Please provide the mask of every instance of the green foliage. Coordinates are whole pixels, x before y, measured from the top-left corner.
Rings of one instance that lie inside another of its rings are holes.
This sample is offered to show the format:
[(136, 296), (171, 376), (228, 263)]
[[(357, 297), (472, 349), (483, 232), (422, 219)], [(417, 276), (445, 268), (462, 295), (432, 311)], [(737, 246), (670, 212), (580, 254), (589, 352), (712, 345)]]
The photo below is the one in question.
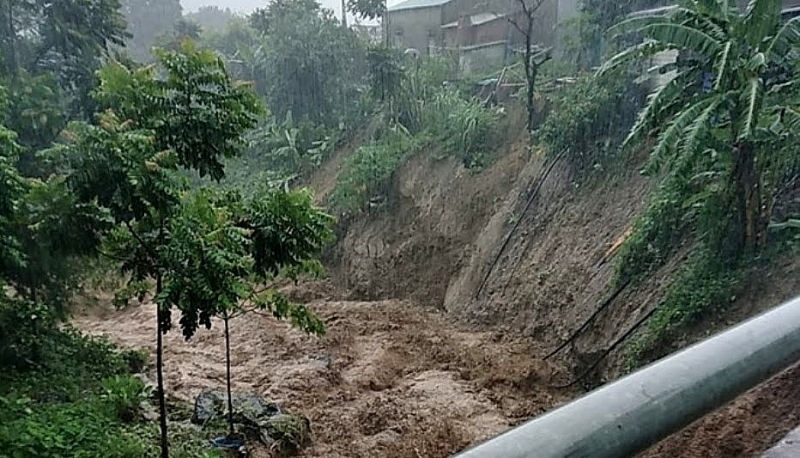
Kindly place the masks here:
[(10, 299), (5, 294), (0, 296), (0, 357), (3, 367), (24, 367), (34, 365), (42, 358), (43, 347), (47, 344), (47, 340), (52, 334), (55, 327), (55, 318), (46, 306), (27, 301), (18, 301)]
[(169, 30), (157, 39), (155, 43), (157, 47), (173, 51), (179, 50), (187, 42), (195, 42), (199, 40), (202, 34), (202, 27), (195, 22), (183, 17), (175, 22)]
[(380, 141), (368, 146), (362, 146), (354, 153), (348, 157), (338, 178), (337, 184), (330, 198), (331, 206), (341, 212), (351, 213), (360, 211), (375, 200), (385, 195), (392, 175), (406, 155), (415, 150), (419, 145), (408, 131), (399, 126), (393, 126)]
[[(307, 173), (317, 167), (332, 154), (333, 148), (336, 143), (336, 133), (320, 124), (314, 124), (308, 121), (295, 121), (291, 112), (287, 112), (285, 119), (279, 122), (273, 118), (265, 125), (258, 128), (249, 134), (251, 144), (247, 151), (243, 154), (243, 158), (251, 164), (257, 164), (258, 169), (272, 172), (277, 177), (288, 180)], [(231, 166), (236, 167), (236, 163), (232, 161)]]
[(609, 50), (613, 50), (616, 43), (605, 39), (604, 35), (606, 30), (613, 25), (622, 20), (630, 13), (666, 4), (665, 0), (583, 0), (580, 5), (580, 15), (568, 25), (577, 32), (567, 44), (567, 55), (577, 63), (582, 69), (588, 69), (596, 66), (601, 63), (601, 59)]
[(671, 343), (680, 336), (681, 331), (703, 319), (712, 316), (721, 316), (735, 296), (737, 286), (743, 277), (744, 269), (738, 265), (721, 263), (715, 253), (706, 251), (697, 251), (671, 281), (663, 299), (657, 310), (647, 322), (645, 331), (636, 338), (628, 347), (629, 364), (633, 367), (658, 358), (671, 351)]
[(632, 346), (635, 358), (659, 349), (677, 336), (679, 330), (714, 312), (719, 312), (730, 297), (751, 255), (766, 247), (768, 226), (776, 200), (800, 169), (791, 116), (784, 115), (800, 100), (794, 87), (798, 81), (792, 60), (800, 48), (800, 19), (780, 23), (780, 2), (754, 0), (743, 13), (725, 1), (684, 3), (670, 12), (621, 21), (609, 33), (621, 36), (634, 32), (646, 39), (609, 59), (600, 70), (601, 75), (630, 65), (665, 49), (679, 50), (685, 55), (677, 62), (664, 64), (651, 71), (656, 75), (675, 70), (675, 77), (654, 90), (622, 146), (642, 145), (651, 136), (658, 137), (644, 172), (661, 177), (661, 184), (645, 213), (635, 222), (633, 235), (622, 245), (616, 269), (617, 281), (636, 280), (660, 267), (685, 241), (695, 254), (671, 282), (663, 303), (648, 324), (648, 331)]
[[(784, 84), (791, 75), (776, 79), (767, 77), (784, 67), (786, 55), (774, 53), (775, 49), (789, 50), (792, 46), (790, 36), (800, 28), (800, 21), (793, 20), (782, 26), (779, 21), (780, 5), (759, 1), (743, 14), (726, 9), (722, 3), (710, 2), (708, 7), (680, 7), (671, 14), (624, 21), (614, 28), (619, 31), (636, 30), (663, 47), (641, 49), (648, 55), (665, 48), (686, 50), (706, 59), (691, 57), (677, 65), (677, 76), (652, 93), (623, 146), (641, 142), (652, 130), (659, 129), (658, 139), (646, 169), (650, 174), (665, 170), (666, 184), (662, 189), (666, 194), (653, 200), (663, 208), (666, 201), (680, 206), (681, 218), (673, 213), (664, 219), (645, 217), (638, 226), (650, 234), (635, 234), (621, 251), (628, 259), (620, 264), (622, 270), (652, 269), (654, 263), (642, 261), (641, 253), (646, 253), (651, 245), (667, 246), (673, 237), (667, 235), (679, 228), (675, 221), (697, 214), (696, 226), (705, 244), (729, 246), (723, 253), (735, 259), (741, 252), (729, 241), (739, 239), (739, 245), (754, 246), (766, 240), (766, 222), (771, 215), (761, 213), (760, 208), (772, 209), (774, 192), (759, 193), (759, 189), (767, 185), (773, 190), (781, 188), (787, 177), (786, 170), (796, 166), (795, 152), (780, 120), (770, 113), (786, 110), (785, 104), (797, 99), (796, 94)], [(600, 72), (620, 67), (638, 58), (638, 52), (625, 51), (610, 59)], [(735, 211), (733, 217), (739, 224), (716, 224), (733, 203)], [(637, 260), (635, 269), (624, 267), (629, 260)], [(754, 24), (761, 38), (752, 38)], [(649, 212), (655, 215), (664, 211), (653, 209)], [(749, 44), (759, 44), (754, 50)], [(772, 97), (761, 97), (768, 92)]]
[(224, 30), (229, 23), (236, 18), (235, 14), (228, 8), (223, 9), (214, 5), (210, 6), (206, 5), (201, 7), (196, 10), (185, 15), (188, 20), (198, 24), (205, 30), (211, 30), (215, 31)]
[(0, 287), (3, 281), (11, 273), (24, 266), (24, 255), (21, 249), (21, 243), (14, 237), (12, 229), (19, 201), (26, 191), (27, 183), (20, 175), (15, 166), (19, 147), (16, 142), (16, 133), (0, 125)]
[(121, 0), (122, 11), (128, 25), (127, 30), (130, 35), (125, 44), (125, 48), (135, 60), (142, 62), (151, 62), (155, 57), (150, 53), (157, 39), (172, 29), (173, 25), (181, 19), (182, 8), (179, 0)]
[(368, 47), (366, 58), (369, 66), (370, 86), (371, 96), (375, 99), (382, 102), (395, 98), (400, 92), (403, 79), (403, 69), (401, 65), (401, 55), (399, 50), (381, 45)]
[(78, 202), (75, 195), (70, 192), (62, 178), (55, 177), (46, 182), (34, 179), (29, 180), (28, 192), (18, 201), (18, 213), (11, 230), (21, 245), (26, 255), (26, 263), (8, 274), (8, 280), (23, 297), (33, 301), (42, 301), (50, 306), (63, 319), (66, 315), (66, 309), (73, 293), (79, 290), (90, 271), (82, 260), (87, 256), (93, 257), (101, 241), (102, 232), (110, 227), (112, 222), (107, 213), (92, 203)]
[(27, 72), (34, 75), (48, 73), (57, 77), (59, 86), (71, 96), (70, 116), (89, 116), (94, 108), (88, 95), (95, 82), (94, 72), (101, 66), (110, 46), (122, 45), (125, 36), (125, 24), (118, 0), (91, 0), (64, 2), (55, 2), (44, 0), (29, 0), (10, 3), (0, 11), (0, 35), (5, 67), (4, 77), (13, 77)]
[(466, 97), (446, 81), (455, 72), (451, 62), (445, 59), (431, 58), (410, 61), (403, 67), (399, 55), (382, 48), (375, 48), (372, 53), (373, 73), (372, 94), (382, 97), (375, 118), (379, 124), (372, 134), (372, 143), (361, 147), (347, 159), (338, 178), (337, 184), (329, 199), (331, 206), (339, 212), (351, 213), (363, 211), (385, 199), (393, 173), (406, 157), (425, 147), (435, 149), (437, 159), (452, 155), (458, 157), (467, 168), (476, 171), (489, 163), (488, 153), (498, 140), (495, 134), (502, 109), (486, 107), (474, 97)]
[(373, 19), (382, 18), (386, 12), (387, 5), (385, 0), (347, 0), (347, 11), (364, 19)]
[(495, 144), (496, 137), (495, 133), (498, 126), (499, 112), (485, 107), (475, 98), (465, 99), (452, 89), (441, 92), (428, 101), (421, 113), (421, 124), (427, 126), (426, 131), (441, 146), (441, 155), (454, 155), (460, 158), (465, 166), (470, 169), (479, 169), (487, 165), (488, 159), (486, 155)]
[[(22, 458), (50, 456), (87, 458), (101, 456), (125, 458), (156, 457), (158, 448), (157, 428), (141, 422), (139, 407), (146, 401), (147, 392), (141, 381), (128, 375), (129, 363), (132, 357), (141, 358), (141, 352), (120, 352), (117, 347), (103, 340), (89, 338), (69, 329), (59, 330), (47, 307), (4, 298), (0, 310), (0, 353), (4, 370), (0, 375), (0, 447), (3, 456)], [(217, 456), (194, 430), (184, 430), (176, 442), (171, 456), (191, 458), (202, 456)], [(20, 344), (36, 344), (36, 352), (19, 353)], [(10, 339), (18, 342), (11, 351), (7, 345)], [(9, 359), (11, 354), (17, 362), (24, 356), (26, 360), (20, 365)]]
[[(6, 84), (8, 90), (9, 110), (6, 116), (6, 125), (19, 134), (19, 142), (28, 149), (30, 155), (36, 150), (50, 146), (66, 123), (67, 100), (54, 75), (49, 73), (33, 75), (22, 69), (18, 78), (11, 78)], [(28, 175), (37, 172), (28, 167)], [(28, 162), (35, 160), (29, 156)], [(23, 164), (24, 169), (27, 164)]]
[(54, 456), (82, 458), (105, 456), (117, 458), (131, 458), (144, 456), (142, 444), (135, 438), (126, 434), (120, 427), (110, 422), (110, 418), (103, 413), (105, 407), (96, 400), (80, 401), (63, 405), (45, 405), (32, 410), (25, 398), (8, 401), (2, 398), (5, 402), (4, 410), (8, 409), (4, 416), (14, 419), (3, 421), (0, 427), (0, 446), (9, 457), (20, 458), (46, 456)]
[(155, 143), (152, 147), (157, 152), (170, 150), (177, 155), (177, 165), (198, 171), (201, 176), (208, 175), (216, 181), (224, 176), (222, 159), (236, 156), (244, 145), (240, 134), (254, 126), (261, 108), (253, 93), (243, 86), (233, 83), (221, 59), (211, 51), (198, 49), (190, 42), (185, 42), (179, 52), (157, 50), (156, 54), (167, 75), (165, 79), (157, 78), (153, 67), (132, 70), (114, 62), (100, 72), (101, 83), (96, 94), (99, 101), (107, 108), (112, 108), (119, 119), (134, 121), (139, 132), (153, 135)]
[(553, 104), (547, 117), (540, 127), (534, 133), (534, 138), (547, 146), (548, 154), (555, 156), (566, 150), (571, 162), (580, 169), (593, 166), (595, 161), (603, 154), (610, 153), (617, 149), (625, 134), (633, 123), (642, 98), (642, 89), (631, 83), (631, 79), (625, 75), (614, 75), (614, 77), (596, 78), (584, 75), (576, 83), (569, 85), (558, 91), (554, 97)]
[(685, 197), (677, 189), (665, 190), (659, 192), (654, 196), (642, 215), (636, 219), (631, 236), (622, 244), (615, 260), (616, 264), (615, 281), (618, 286), (629, 280), (643, 278), (665, 263), (676, 251), (685, 235), (686, 222), (682, 204)]
[(331, 11), (323, 9), (313, 0), (278, 0), (269, 3), (264, 9), (257, 10), (251, 16), (251, 24), (261, 36), (261, 45), (256, 52), (255, 59), (267, 82), (265, 93), (267, 104), (280, 120), (290, 111), (299, 120), (307, 120), (330, 127), (354, 124), (359, 93), (365, 82), (365, 52), (363, 44), (353, 32), (342, 27)]
[(143, 372), (149, 363), (149, 354), (143, 350), (127, 349), (121, 353), (123, 359), (130, 373), (134, 373), (134, 374)]
[(141, 405), (143, 402), (147, 401), (149, 394), (144, 384), (140, 379), (128, 376), (116, 375), (101, 381), (103, 393), (100, 398), (107, 402), (113, 412), (113, 416), (120, 421), (128, 423), (134, 421), (140, 413)]
[(321, 332), (321, 323), (298, 306), (291, 306), (278, 294), (270, 290), (263, 293), (254, 290), (255, 285), (271, 280), (283, 271), (295, 275), (316, 265), (312, 261), (332, 235), (330, 227), (333, 219), (313, 206), (311, 194), (304, 191), (287, 192), (275, 189), (261, 192), (249, 199), (244, 199), (234, 191), (219, 193), (209, 189), (202, 189), (186, 197), (179, 217), (172, 219), (169, 228), (170, 240), (164, 249), (163, 259), (167, 265), (181, 264), (181, 269), (172, 276), (155, 300), (165, 308), (176, 306), (183, 312), (180, 324), (186, 339), (190, 338), (200, 324), (210, 329), (212, 316), (229, 316), (241, 311), (245, 301), (252, 300), (262, 309), (269, 309), (277, 319), (288, 319), (308, 332)]

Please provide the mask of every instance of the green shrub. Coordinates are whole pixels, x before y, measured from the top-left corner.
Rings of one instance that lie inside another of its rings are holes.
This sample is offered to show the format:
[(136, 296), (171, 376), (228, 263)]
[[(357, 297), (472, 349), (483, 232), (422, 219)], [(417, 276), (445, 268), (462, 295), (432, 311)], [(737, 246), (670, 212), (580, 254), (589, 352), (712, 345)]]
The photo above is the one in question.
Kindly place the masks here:
[(150, 360), (149, 355), (145, 350), (131, 350), (122, 351), (122, 357), (126, 364), (130, 373), (134, 374), (141, 373), (147, 366)]
[(371, 145), (361, 147), (348, 158), (340, 175), (336, 186), (329, 200), (332, 207), (341, 212), (355, 212), (364, 209), (371, 199), (381, 196), (385, 196), (389, 180), (404, 157), (418, 146), (418, 141), (400, 126), (395, 126), (386, 134), (382, 140)]
[(146, 401), (149, 395), (144, 384), (140, 379), (129, 376), (116, 375), (102, 381), (102, 386), (104, 391), (102, 398), (107, 401), (115, 417), (123, 422), (130, 422), (134, 420), (140, 412), (140, 407), (142, 402)]
[(106, 410), (101, 402), (95, 398), (66, 404), (34, 404), (27, 398), (1, 398), (3, 405), (3, 420), (0, 424), (0, 451), (11, 458), (58, 457), (92, 458), (97, 457), (122, 458), (139, 458), (143, 456), (144, 450), (139, 440), (127, 434), (114, 423), (114, 419), (105, 414)]
[(460, 158), (466, 167), (472, 169), (485, 167), (488, 163), (487, 154), (495, 143), (495, 133), (498, 126), (499, 114), (497, 110), (484, 107), (480, 101), (474, 98), (464, 99), (455, 90), (444, 90), (425, 103), (421, 113), (422, 123), (432, 138), (441, 143), (441, 155), (454, 155)]
[(637, 280), (643, 278), (665, 263), (677, 249), (687, 234), (686, 229), (687, 223), (683, 204), (685, 197), (679, 190), (664, 188), (654, 196), (645, 210), (634, 222), (632, 234), (621, 246), (615, 260), (615, 282), (617, 286), (629, 280)]
[(49, 340), (53, 338), (55, 331), (56, 320), (51, 310), (46, 306), (27, 301), (12, 299), (3, 294), (0, 298), (0, 363), (4, 367), (20, 368), (35, 365), (42, 359), (42, 354)]
[(550, 112), (542, 124), (534, 133), (534, 138), (545, 145), (549, 154), (556, 155), (566, 150), (572, 163), (580, 169), (592, 166), (598, 155), (612, 153), (616, 150), (636, 119), (637, 111), (644, 99), (644, 89), (634, 84), (632, 78), (616, 75), (612, 77), (599, 79), (585, 74), (577, 82), (558, 91), (553, 97)]
[(697, 251), (680, 271), (671, 280), (661, 304), (652, 316), (646, 321), (646, 329), (628, 347), (628, 361), (630, 369), (663, 356), (671, 351), (671, 343), (679, 336), (681, 331), (709, 316), (721, 315), (730, 304), (744, 273), (744, 268), (739, 265), (721, 262), (714, 253), (706, 251)]

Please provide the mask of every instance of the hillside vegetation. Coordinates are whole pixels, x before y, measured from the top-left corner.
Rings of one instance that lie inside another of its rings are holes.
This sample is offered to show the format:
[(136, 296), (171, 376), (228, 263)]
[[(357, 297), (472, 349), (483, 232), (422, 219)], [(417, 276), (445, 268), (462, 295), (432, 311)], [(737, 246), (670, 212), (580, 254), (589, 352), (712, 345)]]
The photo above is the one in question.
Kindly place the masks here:
[[(586, 1), (576, 28), (579, 39), (558, 55), (527, 47), (508, 66), (469, 76), (459, 69), (457, 55), (421, 57), (371, 43), (311, 0), (275, 0), (245, 17), (210, 8), (183, 18), (178, 1), (94, 0), (60, 2), (12, 2), (0, 12), (0, 114), (0, 362), (0, 454), (11, 456), (217, 456), (207, 439), (223, 436), (271, 452), (373, 456), (376, 449), (402, 456), (444, 456), (621, 374), (800, 293), (800, 19), (782, 18), (778, 1), (754, 0), (743, 10), (715, 0), (687, 1), (670, 11), (625, 20), (641, 2)], [(270, 435), (243, 422), (233, 407), (234, 388), (281, 396), (302, 413)], [(226, 414), (198, 428), (189, 425), (192, 397), (210, 386), (226, 389)], [(83, 330), (109, 333), (114, 342), (84, 335), (68, 323), (77, 305), (98, 294), (103, 303), (74, 322)], [(649, 58), (668, 49), (682, 52), (680, 60), (651, 69)], [(244, 363), (240, 353), (287, 377), (287, 386), (261, 377), (266, 368)], [(361, 17), (379, 17), (381, 5), (359, 1), (348, 6)], [(323, 423), (316, 449), (310, 445), (306, 414)], [(359, 430), (341, 434), (330, 410), (345, 409), (342, 421)], [(193, 353), (216, 362), (204, 368), (180, 356)], [(402, 444), (403, 431), (420, 440), (416, 450)], [(309, 351), (328, 363), (309, 367)], [(482, 423), (469, 419), (483, 409)]]

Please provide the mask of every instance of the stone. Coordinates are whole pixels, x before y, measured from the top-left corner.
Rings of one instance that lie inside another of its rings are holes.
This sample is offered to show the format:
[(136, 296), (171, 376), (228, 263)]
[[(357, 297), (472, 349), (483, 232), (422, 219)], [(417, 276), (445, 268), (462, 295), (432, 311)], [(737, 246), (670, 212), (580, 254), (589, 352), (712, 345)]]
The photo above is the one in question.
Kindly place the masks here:
[[(243, 394), (233, 393), (232, 398), (234, 421), (238, 423), (247, 423), (255, 425), (270, 417), (283, 413), (282, 409), (277, 404), (267, 401), (255, 394)], [(225, 418), (227, 414), (227, 395), (221, 391), (204, 391), (197, 396), (191, 422), (198, 424), (202, 424), (216, 417)]]
[[(286, 455), (296, 454), (300, 449), (310, 444), (311, 437), (310, 421), (305, 416), (284, 412), (278, 404), (266, 401), (256, 394), (242, 394), (234, 393), (232, 397), (234, 423), (244, 426), (244, 430), (248, 435), (261, 441), (272, 449)], [(225, 393), (221, 391), (205, 391), (196, 397), (191, 423), (202, 425), (216, 418), (226, 422), (227, 406), (227, 399)]]
[(195, 401), (193, 414), (191, 421), (196, 424), (204, 424), (209, 421), (218, 416), (223, 416), (226, 411), (226, 400), (224, 395), (219, 391), (204, 391), (198, 395)]

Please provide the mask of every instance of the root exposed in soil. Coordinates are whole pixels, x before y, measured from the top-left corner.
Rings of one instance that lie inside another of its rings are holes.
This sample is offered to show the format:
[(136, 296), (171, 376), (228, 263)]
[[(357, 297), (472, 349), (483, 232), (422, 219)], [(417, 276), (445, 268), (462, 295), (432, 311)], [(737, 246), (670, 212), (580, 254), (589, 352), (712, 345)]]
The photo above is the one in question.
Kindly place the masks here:
[[(233, 381), (235, 391), (255, 392), (311, 419), (314, 445), (302, 454), (307, 457), (445, 457), (469, 445), (499, 433), (572, 397), (575, 393), (548, 389), (550, 377), (561, 370), (534, 357), (543, 353), (530, 342), (508, 339), (497, 333), (468, 331), (414, 304), (398, 301), (362, 302), (314, 302), (310, 307), (328, 324), (328, 334), (322, 338), (309, 337), (267, 317), (252, 315), (231, 321)], [(210, 331), (202, 330), (187, 343), (177, 331), (166, 335), (165, 358), (166, 383), (171, 395), (190, 401), (204, 389), (220, 389), (225, 384), (224, 343), (221, 324), (216, 322)], [(91, 313), (75, 318), (75, 326), (92, 334), (105, 336), (127, 347), (152, 349), (155, 331), (154, 306), (147, 304), (115, 313)]]

